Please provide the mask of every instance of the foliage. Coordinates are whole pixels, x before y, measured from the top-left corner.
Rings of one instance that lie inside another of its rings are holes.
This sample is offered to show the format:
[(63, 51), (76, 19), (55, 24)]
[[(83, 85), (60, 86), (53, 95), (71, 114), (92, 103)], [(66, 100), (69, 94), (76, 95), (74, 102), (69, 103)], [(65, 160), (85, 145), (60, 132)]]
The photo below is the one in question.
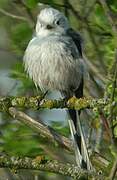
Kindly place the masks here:
[[(114, 73), (115, 59), (115, 55), (116, 39), (114, 35), (112, 27), (101, 5), (100, 1), (88, 0), (90, 1), (84, 0), (82, 1), (74, 0), (16, 0), (10, 1), (6, 0), (0, 0), (0, 8), (14, 15), (21, 17), (26, 17), (26, 20), (22, 20), (11, 16), (0, 11), (0, 26), (3, 28), (7, 35), (7, 42), (5, 51), (15, 54), (17, 60), (15, 64), (11, 66), (10, 77), (21, 83), (20, 87), (18, 88), (17, 95), (35, 95), (41, 91), (37, 91), (33, 83), (26, 75), (23, 68), (22, 64), (23, 55), (29, 41), (34, 33), (34, 29), (36, 17), (39, 11), (43, 7), (38, 5), (38, 3), (43, 3), (48, 4), (63, 11), (68, 18), (71, 24), (76, 30), (80, 31), (83, 37), (84, 41), (84, 50), (90, 64), (88, 68), (89, 69), (90, 81), (89, 79), (90, 86), (88, 85), (88, 81), (86, 78), (86, 84), (85, 95), (99, 98), (102, 94), (107, 98), (111, 99), (113, 90)], [(39, 138), (37, 134), (25, 126), (21, 124), (16, 121), (11, 121), (9, 115), (1, 114), (0, 124), (1, 128), (0, 130), (1, 134), (0, 141), (0, 152), (4, 151), (11, 155), (28, 156), (34, 156), (44, 153), (44, 149), (41, 145), (45, 143), (45, 139)], [(101, 145), (98, 150), (103, 151), (107, 154), (108, 159), (112, 159), (116, 155), (116, 151), (113, 146), (109, 146), (110, 142), (110, 137), (108, 136), (107, 129), (103, 126), (104, 130), (103, 135), (100, 140), (98, 137), (98, 131), (103, 123), (101, 117), (99, 109), (94, 109), (93, 113), (91, 112), (86, 116), (90, 121), (90, 123), (86, 121), (88, 128), (93, 129), (94, 133), (91, 137), (95, 136), (96, 137), (91, 139), (91, 143), (95, 146), (96, 142), (101, 141)], [(101, 112), (106, 120), (109, 122), (110, 117), (111, 113), (113, 114), (113, 119), (114, 131), (115, 139), (117, 139), (117, 108), (116, 104), (117, 100), (117, 89), (115, 89), (114, 98), (112, 103), (110, 99), (110, 105), (106, 106)], [(117, 13), (117, 0), (107, 0), (107, 4), (116, 25)], [(58, 131), (67, 136), (69, 135), (68, 127), (64, 126), (63, 123), (55, 122), (51, 122), (51, 125)], [(32, 115), (37, 118), (37, 113), (33, 114), (31, 110)], [(110, 113), (112, 105), (114, 108)], [(105, 149), (105, 143), (108, 148)], [(0, 44), (0, 50), (2, 47)], [(95, 143), (92, 143), (96, 139)], [(113, 106), (113, 101), (115, 103)], [(0, 64), (1, 67), (1, 61)]]

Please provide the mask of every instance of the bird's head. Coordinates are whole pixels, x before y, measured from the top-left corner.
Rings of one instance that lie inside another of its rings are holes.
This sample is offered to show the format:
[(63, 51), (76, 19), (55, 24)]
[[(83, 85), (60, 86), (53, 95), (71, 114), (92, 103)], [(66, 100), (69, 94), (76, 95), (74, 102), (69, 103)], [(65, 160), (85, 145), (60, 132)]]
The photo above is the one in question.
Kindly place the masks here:
[(46, 8), (42, 10), (41, 11), (37, 18), (36, 31), (36, 35), (39, 36), (46, 36), (52, 34), (64, 34), (69, 27), (69, 24), (67, 18), (59, 11), (53, 8)]

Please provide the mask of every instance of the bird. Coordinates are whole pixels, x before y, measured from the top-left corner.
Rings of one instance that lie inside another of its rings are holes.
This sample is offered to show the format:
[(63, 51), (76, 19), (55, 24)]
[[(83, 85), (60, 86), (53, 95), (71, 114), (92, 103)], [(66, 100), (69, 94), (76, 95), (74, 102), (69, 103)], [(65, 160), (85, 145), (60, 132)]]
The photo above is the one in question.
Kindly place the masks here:
[[(77, 98), (82, 98), (83, 96), (84, 74), (85, 68), (84, 68), (82, 40), (80, 33), (75, 31), (70, 25), (67, 18), (63, 13), (58, 10), (51, 7), (46, 8), (42, 9), (37, 17), (37, 21), (35, 29), (35, 35), (30, 41), (25, 51), (23, 60), (25, 68), (29, 76), (34, 82), (36, 86), (38, 86), (44, 92), (56, 90), (60, 92), (64, 98), (69, 98), (73, 96)], [(74, 146), (75, 153), (77, 166), (84, 169), (91, 170), (92, 166), (89, 158), (88, 151), (86, 145), (85, 139), (80, 120), (80, 112), (73, 109), (68, 110), (70, 117), (69, 124)]]

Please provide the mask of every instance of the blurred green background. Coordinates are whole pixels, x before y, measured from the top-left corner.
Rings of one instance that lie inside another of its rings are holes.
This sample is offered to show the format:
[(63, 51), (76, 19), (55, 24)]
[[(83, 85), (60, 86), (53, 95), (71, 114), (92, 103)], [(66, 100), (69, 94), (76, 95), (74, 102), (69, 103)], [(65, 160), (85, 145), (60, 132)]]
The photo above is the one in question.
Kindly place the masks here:
[[(85, 83), (85, 97), (91, 96), (96, 98), (109, 97), (112, 91), (112, 75), (115, 56), (115, 39), (113, 35), (112, 29), (101, 5), (99, 1), (91, 0), (24, 0), (0, 0), (0, 96), (21, 96), (23, 95), (27, 96), (36, 95), (41, 92), (37, 91), (32, 81), (27, 77), (23, 67), (23, 55), (29, 41), (34, 33), (35, 24), (37, 15), (41, 9), (49, 5), (62, 11), (68, 18), (72, 27), (81, 33), (84, 41), (84, 52), (86, 56), (87, 68), (89, 72), (89, 77), (86, 78)], [(0, 152), (4, 152), (10, 155), (29, 156), (34, 157), (42, 154), (46, 154), (47, 158), (52, 158), (68, 162), (74, 162), (73, 155), (66, 155), (66, 153), (57, 149), (56, 145), (48, 144), (45, 139), (40, 138), (37, 133), (33, 131), (16, 120), (12, 120), (7, 114), (0, 113)], [(93, 149), (98, 148), (99, 151), (107, 147), (105, 153), (110, 160), (113, 158), (114, 154), (110, 144), (110, 140), (102, 125), (98, 112), (92, 113), (91, 111), (87, 110), (81, 118), (86, 120), (84, 127), (85, 128), (89, 127), (87, 132), (87, 136), (91, 135), (91, 144)], [(49, 111), (45, 110), (41, 110), (37, 112), (30, 110), (24, 111), (36, 119), (40, 118), (44, 120), (44, 122), (54, 127), (59, 132), (69, 137), (69, 130), (67, 122), (68, 117), (65, 111), (61, 110), (53, 110)], [(34, 180), (41, 179), (39, 180), (50, 179), (69, 179), (50, 173), (22, 171), (18, 171), (16, 174), (10, 170), (2, 169), (0, 172), (0, 180), (10, 179), (9, 180), (17, 179)], [(107, 0), (107, 4), (116, 22), (117, 18), (117, 0)], [(53, 93), (49, 93), (48, 98), (59, 98), (60, 94), (55, 92)], [(104, 110), (105, 116), (108, 116), (108, 107)], [(101, 140), (99, 138), (100, 133), (98, 132), (100, 129), (103, 134)], [(117, 130), (114, 131), (117, 135)]]

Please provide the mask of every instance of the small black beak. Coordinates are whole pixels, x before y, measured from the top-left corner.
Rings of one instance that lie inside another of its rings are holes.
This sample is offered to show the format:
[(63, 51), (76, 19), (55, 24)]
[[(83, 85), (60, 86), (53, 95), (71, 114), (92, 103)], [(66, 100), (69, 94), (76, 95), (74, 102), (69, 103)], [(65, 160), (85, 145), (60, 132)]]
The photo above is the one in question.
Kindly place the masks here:
[(48, 29), (52, 29), (54, 28), (50, 25), (47, 25), (46, 28)]

